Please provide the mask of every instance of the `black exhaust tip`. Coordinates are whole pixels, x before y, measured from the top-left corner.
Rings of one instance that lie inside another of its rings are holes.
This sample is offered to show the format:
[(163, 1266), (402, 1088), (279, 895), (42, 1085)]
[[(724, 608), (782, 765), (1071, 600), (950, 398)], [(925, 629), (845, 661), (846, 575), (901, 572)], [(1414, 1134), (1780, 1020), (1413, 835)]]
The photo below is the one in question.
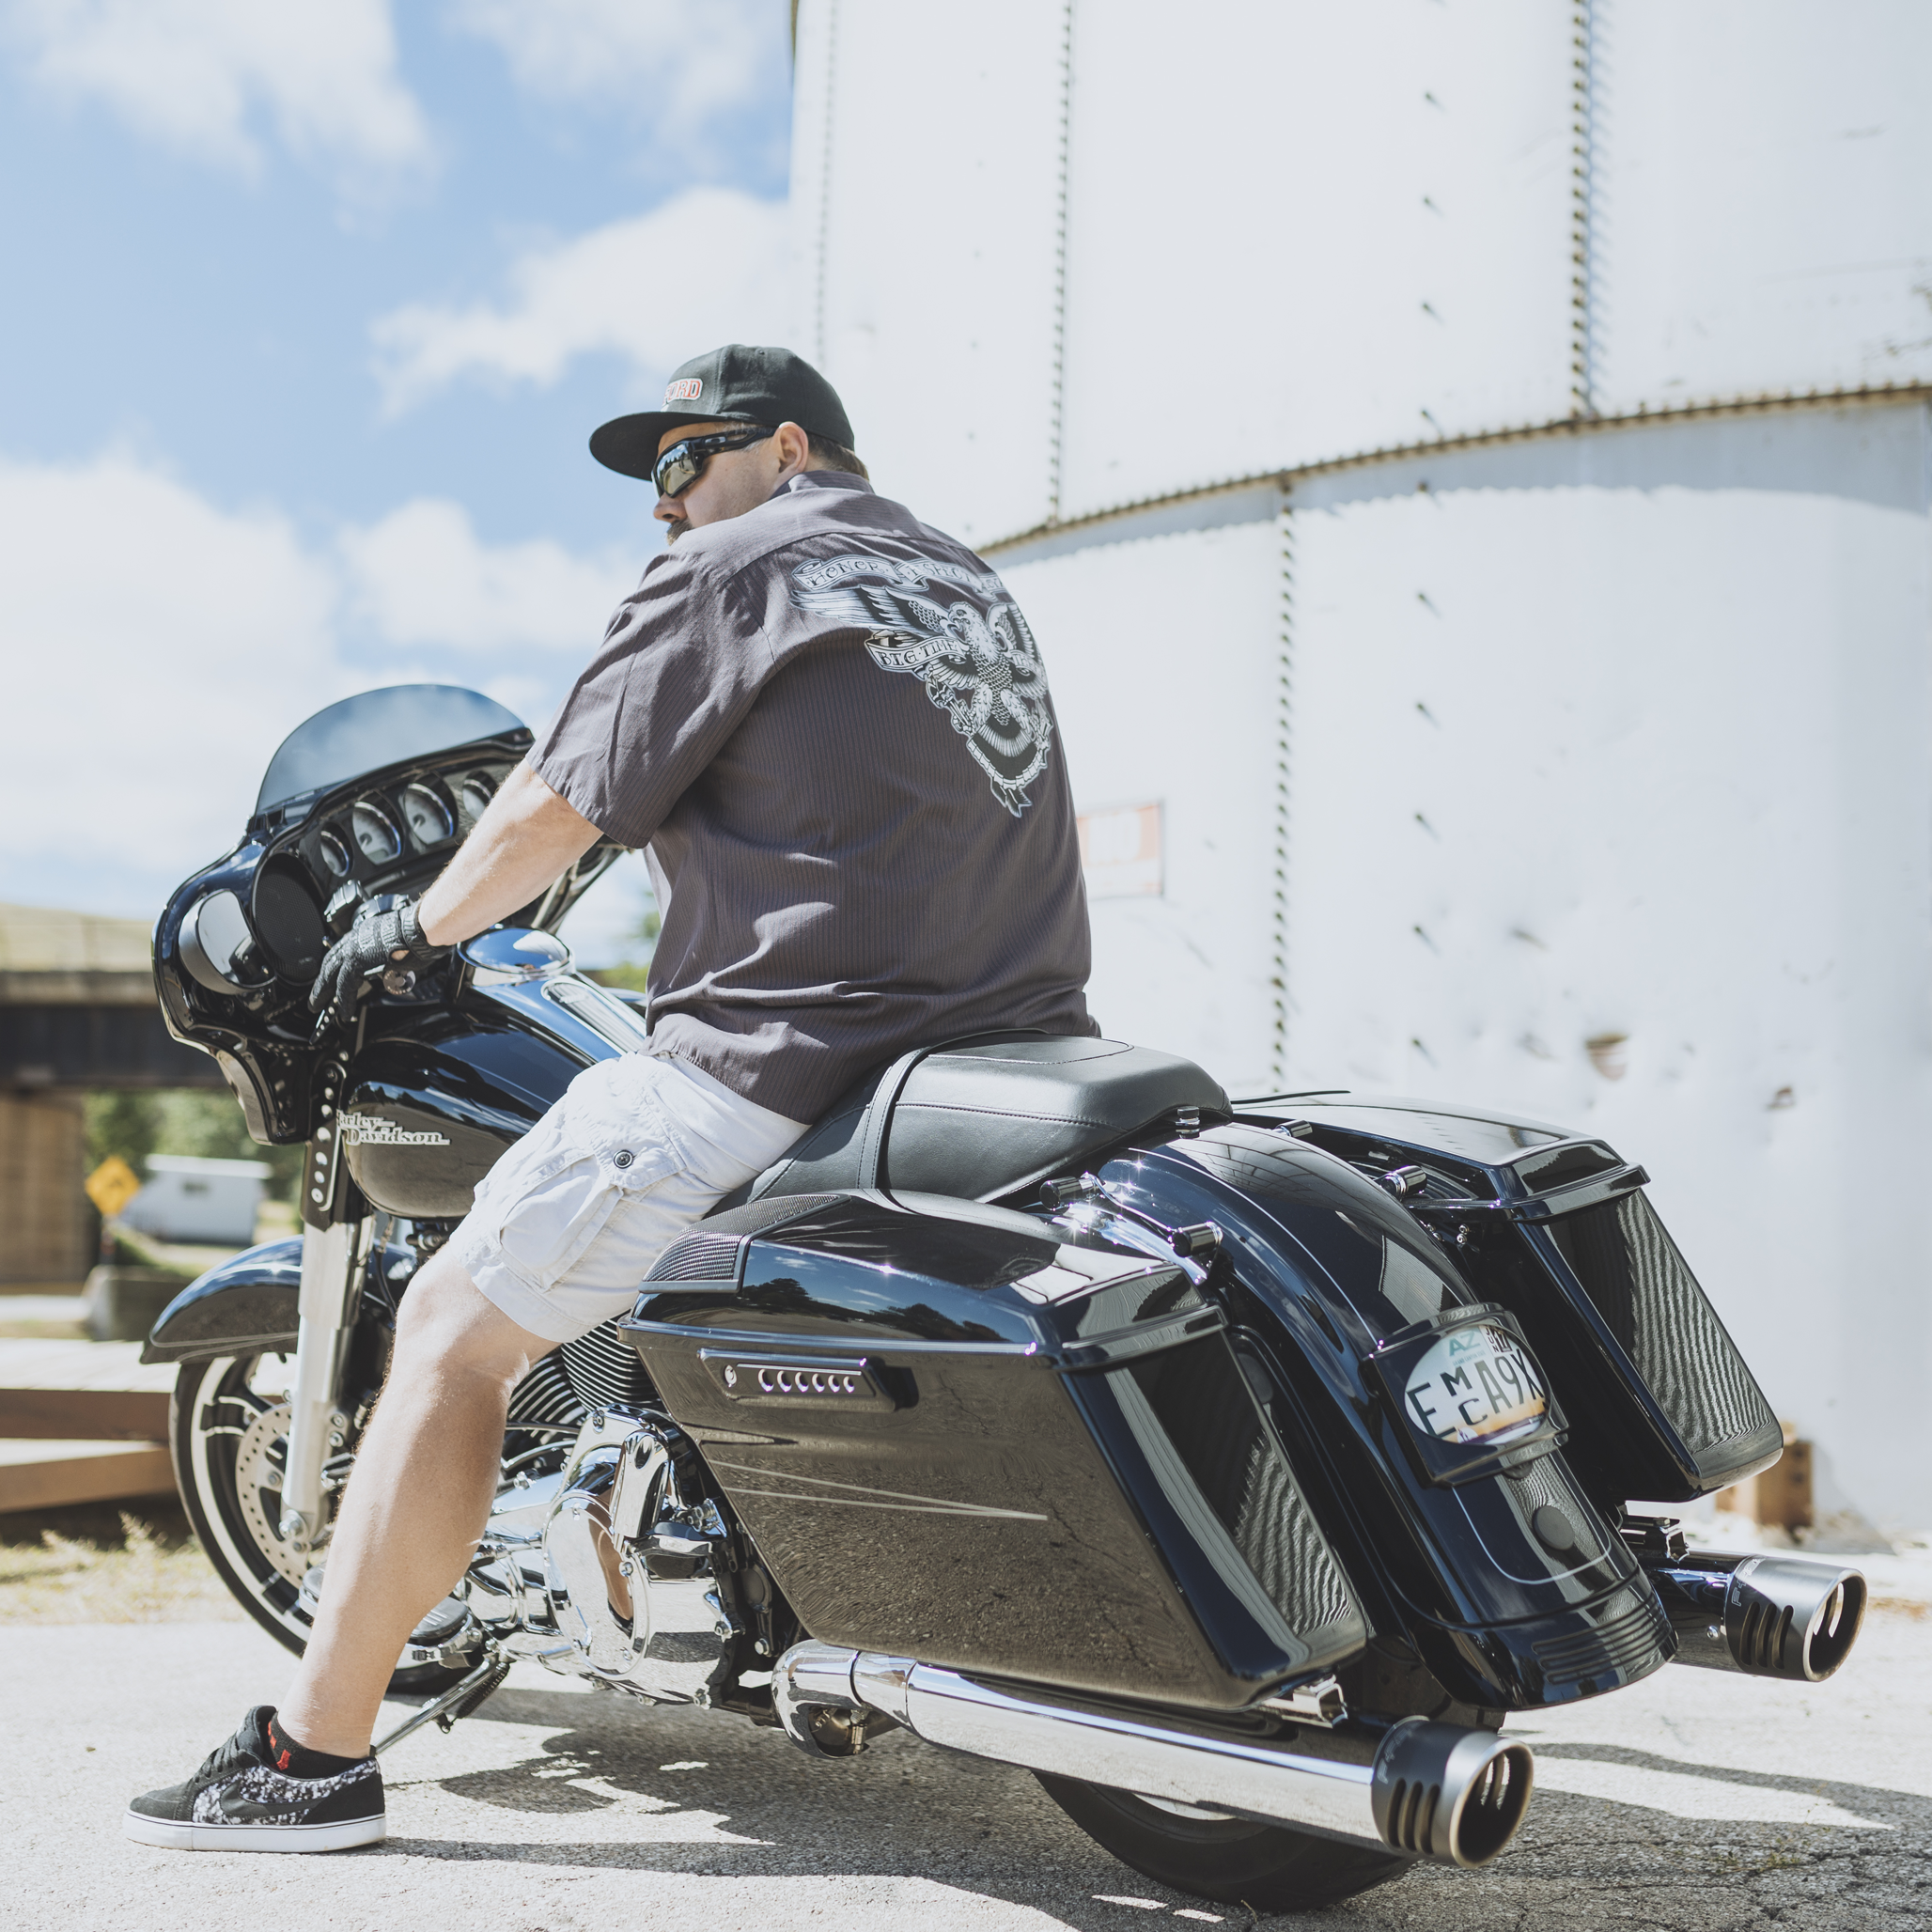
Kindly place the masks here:
[(1394, 1727), (1376, 1755), (1373, 1778), (1375, 1821), (1385, 1842), (1395, 1851), (1461, 1867), (1480, 1866), (1497, 1856), (1512, 1840), (1526, 1812), (1534, 1784), (1534, 1756), (1524, 1745), (1505, 1742), (1493, 1734), (1410, 1719)]
[(1726, 1607), (1725, 1630), (1737, 1667), (1746, 1673), (1815, 1682), (1830, 1677), (1845, 1661), (1861, 1629), (1867, 1594), (1865, 1581), (1858, 1571), (1818, 1564), (1767, 1557), (1735, 1573)]
[(1867, 1600), (1866, 1580), (1855, 1569), (1797, 1558), (1697, 1551), (1646, 1566), (1679, 1638), (1678, 1662), (1795, 1681), (1821, 1682), (1844, 1663), (1860, 1632)]

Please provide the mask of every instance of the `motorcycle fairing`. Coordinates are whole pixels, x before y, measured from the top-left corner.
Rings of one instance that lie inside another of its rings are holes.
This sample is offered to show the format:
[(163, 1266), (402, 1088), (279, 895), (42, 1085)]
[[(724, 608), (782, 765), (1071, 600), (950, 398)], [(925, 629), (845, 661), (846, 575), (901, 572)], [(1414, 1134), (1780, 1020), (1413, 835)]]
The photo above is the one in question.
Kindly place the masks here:
[(770, 1202), (703, 1223), (718, 1275), (693, 1279), (688, 1238), (663, 1258), (682, 1277), (646, 1285), (627, 1332), (676, 1421), (694, 1441), (805, 1628), (818, 1639), (1104, 1695), (1223, 1711), (1356, 1654), (1367, 1635), (1360, 1610), (1230, 1346), (1224, 1312), (1183, 1266), (1133, 1251), (1074, 1247), (1036, 1218), (933, 1196), (842, 1193), (772, 1226)]
[[(313, 1083), (315, 1018), (307, 1009), (306, 993), (326, 945), (347, 928), (361, 902), (388, 894), (421, 892), (447, 862), (469, 818), (458, 802), (463, 778), (481, 778), (491, 790), (511, 771), (531, 740), (528, 729), (475, 693), (448, 690), (454, 714), (496, 720), (499, 730), (453, 745), (444, 742), (329, 786), (274, 802), (251, 818), (240, 845), (177, 888), (155, 928), (153, 971), (165, 1021), (174, 1036), (214, 1054), (244, 1111), (252, 1135), (265, 1144), (287, 1145), (308, 1138), (316, 1123)], [(510, 923), (550, 929), (620, 851), (601, 841)], [(393, 856), (377, 856), (356, 841), (355, 812), (371, 802), (387, 816), (397, 847)], [(402, 802), (412, 787), (425, 787), (448, 810), (448, 833), (420, 832)], [(425, 687), (404, 687), (347, 701), (366, 708), (388, 696), (413, 717), (422, 718)], [(413, 996), (415, 1005), (445, 997), (458, 987), (459, 969), (444, 966)], [(224, 943), (210, 950), (198, 933), (208, 902), (221, 896)], [(371, 1005), (397, 1005), (396, 996), (382, 992)], [(360, 1211), (350, 1202), (332, 1206), (332, 1212)]]

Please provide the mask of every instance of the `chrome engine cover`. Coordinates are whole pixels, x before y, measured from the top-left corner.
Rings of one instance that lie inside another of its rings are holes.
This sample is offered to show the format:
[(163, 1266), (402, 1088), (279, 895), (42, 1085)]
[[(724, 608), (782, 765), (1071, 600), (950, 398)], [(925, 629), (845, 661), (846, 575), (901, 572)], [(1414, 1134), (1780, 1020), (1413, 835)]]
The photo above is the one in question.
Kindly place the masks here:
[(587, 1675), (654, 1702), (703, 1704), (737, 1629), (715, 1585), (712, 1552), (725, 1527), (711, 1499), (683, 1496), (672, 1450), (675, 1432), (659, 1418), (615, 1409), (594, 1412), (584, 1425), (562, 1472), (503, 1492), (470, 1573), (470, 1599), (478, 1615), (503, 1632), (504, 1647), (567, 1674)]

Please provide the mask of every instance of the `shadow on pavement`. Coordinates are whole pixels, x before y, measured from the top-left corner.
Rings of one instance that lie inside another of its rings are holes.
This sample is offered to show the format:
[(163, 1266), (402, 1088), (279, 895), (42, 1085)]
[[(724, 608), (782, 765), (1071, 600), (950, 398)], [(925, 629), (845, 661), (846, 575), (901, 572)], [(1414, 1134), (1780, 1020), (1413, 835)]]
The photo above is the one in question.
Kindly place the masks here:
[[(538, 1752), (506, 1767), (409, 1782), (513, 1817), (592, 1820), (621, 1807), (636, 1825), (635, 1836), (391, 1838), (388, 1855), (728, 1877), (925, 1878), (990, 1900), (1047, 1910), (1076, 1932), (1098, 1932), (1186, 1910), (1236, 1924), (1254, 1923), (1246, 1909), (1176, 1894), (1119, 1864), (1079, 1832), (1025, 1772), (931, 1750), (902, 1734), (890, 1734), (852, 1763), (814, 1763), (776, 1733), (701, 1712), (631, 1706), (578, 1693), (504, 1691), (479, 1717), (545, 1729)], [(1932, 1924), (1932, 1803), (1906, 1793), (1801, 1776), (1706, 1766), (1620, 1747), (1580, 1743), (1545, 1746), (1541, 1754), (1817, 1797), (1893, 1828), (1883, 1834), (1826, 1825), (1685, 1818), (1634, 1804), (1547, 1790), (1538, 1795), (1519, 1842), (1498, 1863), (1472, 1874), (1424, 1867), (1333, 1908), (1294, 1915), (1298, 1927), (1490, 1932), (1498, 1925), (1631, 1926), (1696, 1932), (1770, 1925), (1794, 1913), (1813, 1932), (1862, 1932), (1877, 1924)]]

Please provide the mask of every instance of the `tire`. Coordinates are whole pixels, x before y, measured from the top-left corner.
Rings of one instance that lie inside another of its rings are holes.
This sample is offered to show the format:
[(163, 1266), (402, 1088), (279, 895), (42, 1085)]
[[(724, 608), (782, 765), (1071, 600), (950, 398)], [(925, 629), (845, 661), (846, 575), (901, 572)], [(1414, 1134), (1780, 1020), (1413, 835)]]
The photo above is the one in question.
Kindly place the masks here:
[(1295, 1831), (1202, 1812), (1192, 1815), (1121, 1791), (1044, 1773), (1035, 1773), (1049, 1795), (1090, 1836), (1129, 1867), (1176, 1891), (1218, 1902), (1279, 1911), (1317, 1908), (1398, 1877), (1415, 1861), (1409, 1858)]
[[(280, 1517), (279, 1474), (286, 1453), (286, 1403), (273, 1391), (277, 1376), (259, 1374), (274, 1358), (253, 1353), (182, 1364), (171, 1404), (170, 1445), (178, 1488), (203, 1550), (230, 1594), (257, 1623), (298, 1657), (304, 1652), (312, 1624), (300, 1586), (306, 1561), (283, 1544), (276, 1528)], [(460, 1680), (464, 1670), (434, 1664), (398, 1671), (392, 1676), (388, 1695), (418, 1701), (433, 1697)], [(269, 1394), (256, 1391), (257, 1378), (270, 1383)]]

